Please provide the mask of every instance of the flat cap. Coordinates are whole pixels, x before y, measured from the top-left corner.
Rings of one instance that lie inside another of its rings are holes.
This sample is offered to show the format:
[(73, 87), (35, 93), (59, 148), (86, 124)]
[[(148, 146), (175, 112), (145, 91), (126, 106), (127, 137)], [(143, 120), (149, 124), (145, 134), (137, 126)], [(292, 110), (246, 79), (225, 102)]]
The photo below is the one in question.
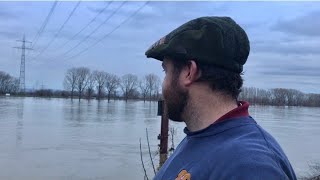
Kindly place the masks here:
[(167, 56), (177, 60), (194, 60), (200, 63), (217, 66), (240, 74), (243, 70), (243, 66), (247, 60), (250, 50), (250, 44), (246, 33), (234, 20), (229, 17), (201, 17), (190, 21), (182, 25), (165, 36), (155, 43), (146, 51), (145, 55), (149, 58), (154, 58), (161, 61)]

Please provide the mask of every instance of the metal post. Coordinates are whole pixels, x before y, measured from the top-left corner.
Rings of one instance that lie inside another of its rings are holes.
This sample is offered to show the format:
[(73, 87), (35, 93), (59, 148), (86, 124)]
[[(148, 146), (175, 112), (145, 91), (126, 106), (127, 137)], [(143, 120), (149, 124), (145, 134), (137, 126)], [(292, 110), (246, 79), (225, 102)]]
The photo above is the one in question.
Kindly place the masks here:
[(160, 101), (158, 101), (158, 112), (162, 112), (161, 113), (161, 133), (159, 136), (160, 142), (160, 167), (162, 166), (167, 159), (168, 153), (168, 140), (169, 122), (167, 110), (167, 107), (164, 101), (162, 100)]
[(21, 60), (20, 67), (20, 71), (19, 82), (20, 92), (24, 93), (25, 91), (25, 36), (23, 36), (22, 45), (21, 50), (22, 48)]

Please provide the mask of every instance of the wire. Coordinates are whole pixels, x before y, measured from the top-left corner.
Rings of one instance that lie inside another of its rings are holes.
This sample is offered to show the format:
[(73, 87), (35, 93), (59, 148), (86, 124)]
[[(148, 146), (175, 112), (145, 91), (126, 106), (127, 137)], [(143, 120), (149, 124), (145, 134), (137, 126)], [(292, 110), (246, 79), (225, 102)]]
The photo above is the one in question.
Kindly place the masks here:
[(78, 2), (70, 13), (67, 18), (61, 26), (58, 31), (53, 37), (50, 41), (41, 51), (33, 60), (37, 59), (41, 54), (43, 54), (54, 41), (58, 36), (61, 32), (62, 30), (73, 15), (76, 10), (79, 6), (81, 2), (82, 1), (78, 1)]
[(99, 11), (93, 19), (92, 18), (90, 22), (89, 22), (79, 31), (67, 41), (60, 46), (59, 47), (58, 49), (61, 49), (70, 42), (88, 27), (90, 26), (88, 25), (90, 25), (108, 8), (112, 1), (109, 1), (105, 7)]
[(122, 2), (120, 6), (118, 6), (116, 10), (111, 13), (110, 16), (109, 16), (98, 26), (89, 34), (84, 38), (77, 44), (67, 51), (61, 55), (57, 57), (68, 55), (66, 54), (68, 54), (73, 51), (73, 50), (79, 46), (89, 38), (98, 30), (107, 22), (112, 18), (110, 17), (113, 17), (117, 12), (126, 2), (127, 1), (123, 2)]
[(64, 60), (68, 60), (76, 57), (82, 54), (87, 51), (91, 48), (95, 46), (100, 42), (102, 41), (110, 35), (119, 28), (120, 28), (120, 26), (124, 24), (130, 19), (134, 16), (142, 9), (147, 5), (149, 1), (146, 2), (133, 13), (132, 14), (132, 15), (128, 17), (128, 18), (123, 21), (111, 31), (103, 36), (103, 37), (98, 40), (86, 48), (74, 55)]
[(32, 46), (30, 47), (32, 48), (34, 47), (38, 40), (40, 36), (41, 36), (45, 29), (47, 25), (50, 20), (53, 13), (57, 5), (58, 1), (56, 0), (53, 4), (47, 16), (41, 26), (35, 37), (32, 42), (33, 42)]

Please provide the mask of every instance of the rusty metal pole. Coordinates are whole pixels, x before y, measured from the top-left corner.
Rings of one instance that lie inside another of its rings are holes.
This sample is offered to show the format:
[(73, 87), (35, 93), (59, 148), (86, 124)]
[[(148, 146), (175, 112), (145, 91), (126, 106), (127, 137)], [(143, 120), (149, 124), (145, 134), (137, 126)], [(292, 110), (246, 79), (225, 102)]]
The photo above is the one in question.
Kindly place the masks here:
[(160, 164), (159, 168), (162, 166), (167, 159), (168, 155), (168, 140), (169, 124), (169, 120), (167, 110), (168, 112), (167, 107), (164, 101), (162, 100), (160, 101), (158, 101), (158, 115), (161, 115), (161, 133), (159, 137), (160, 141)]

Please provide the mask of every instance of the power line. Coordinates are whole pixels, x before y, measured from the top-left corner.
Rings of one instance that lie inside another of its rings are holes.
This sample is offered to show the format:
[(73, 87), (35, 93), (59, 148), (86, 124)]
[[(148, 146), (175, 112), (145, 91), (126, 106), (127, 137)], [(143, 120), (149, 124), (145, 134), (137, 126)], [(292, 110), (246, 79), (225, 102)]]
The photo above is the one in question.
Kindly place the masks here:
[(98, 43), (102, 41), (110, 35), (115, 31), (120, 28), (120, 26), (124, 24), (130, 19), (134, 16), (142, 9), (147, 5), (149, 1), (146, 2), (133, 13), (127, 18), (123, 21), (111, 31), (103, 36), (103, 37), (99, 39), (89, 46), (76, 54), (64, 60), (68, 60), (76, 57), (82, 54), (98, 44)]
[(53, 4), (47, 16), (41, 26), (34, 39), (33, 40), (33, 45), (30, 47), (32, 48), (34, 47), (38, 40), (40, 36), (41, 36), (45, 29), (47, 25), (50, 20), (53, 13), (57, 5), (58, 1), (56, 0)]
[(70, 49), (61, 55), (56, 57), (56, 58), (62, 56), (64, 56), (68, 54), (72, 51), (79, 46), (89, 38), (98, 30), (107, 22), (117, 13), (117, 11), (127, 2), (125, 1), (121, 3), (107, 18), (98, 26), (89, 34), (78, 43)]
[(78, 1), (78, 2), (75, 6), (70, 13), (67, 18), (61, 26), (58, 31), (53, 37), (50, 41), (41, 51), (33, 60), (37, 59), (42, 53), (43, 55), (43, 52), (47, 50), (50, 45), (51, 45), (61, 32), (62, 30), (73, 15), (76, 10), (79, 6), (81, 2), (82, 1)]
[(106, 6), (97, 13), (93, 19), (91, 19), (91, 21), (87, 23), (84, 27), (73, 36), (68, 40), (60, 46), (59, 47), (60, 50), (62, 48), (70, 42), (82, 32), (94, 22), (104, 11), (108, 8), (112, 1), (109, 1)]

